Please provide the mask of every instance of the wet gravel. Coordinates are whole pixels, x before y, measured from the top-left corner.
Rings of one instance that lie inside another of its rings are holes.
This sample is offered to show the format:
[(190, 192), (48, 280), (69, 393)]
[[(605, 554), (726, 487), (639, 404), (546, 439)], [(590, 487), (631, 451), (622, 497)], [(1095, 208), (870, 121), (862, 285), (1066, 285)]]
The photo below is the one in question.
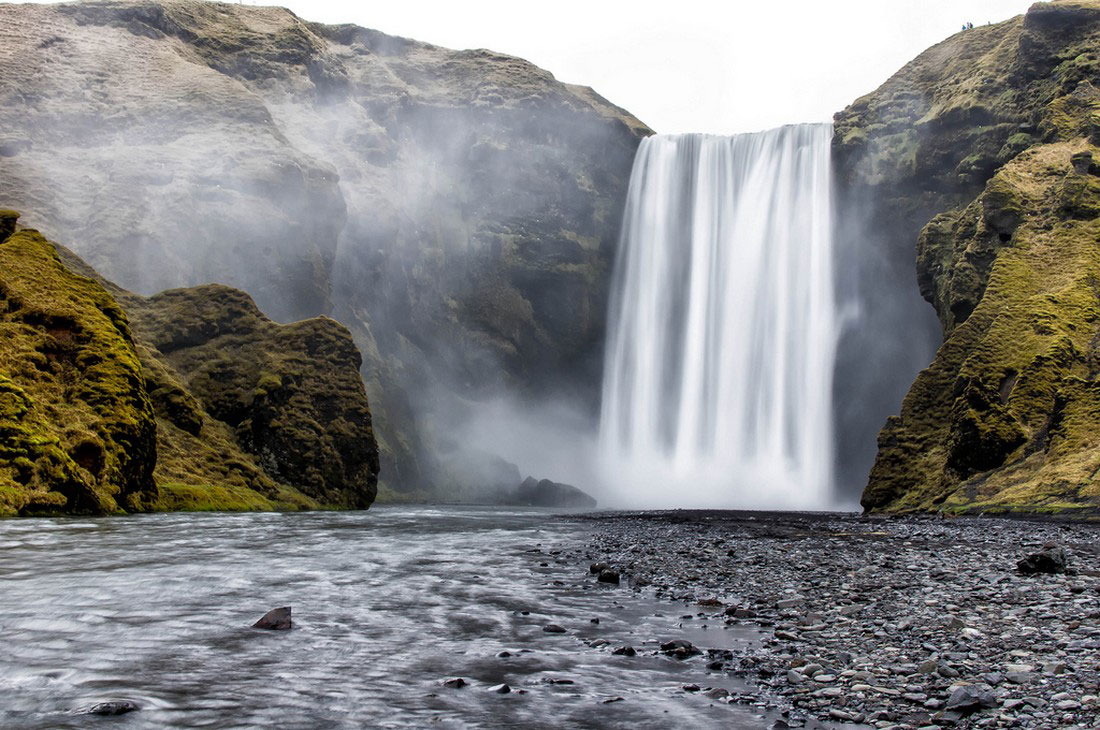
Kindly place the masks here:
[[(726, 701), (777, 709), (781, 717), (772, 727), (801, 727), (827, 721), (881, 728), (1039, 728), (1100, 727), (1100, 525), (985, 518), (872, 518), (832, 515), (676, 511), (645, 513), (602, 513), (583, 518), (593, 526), (593, 539), (583, 558), (620, 574), (622, 589), (651, 592), (661, 599), (683, 602), (683, 624), (754, 625), (765, 631), (761, 642), (715, 655), (703, 653), (685, 660), (706, 663), (713, 674), (734, 674), (749, 680), (755, 691), (730, 695)], [(1069, 574), (1021, 575), (1016, 562), (1051, 542), (1065, 549), (1069, 559)]]

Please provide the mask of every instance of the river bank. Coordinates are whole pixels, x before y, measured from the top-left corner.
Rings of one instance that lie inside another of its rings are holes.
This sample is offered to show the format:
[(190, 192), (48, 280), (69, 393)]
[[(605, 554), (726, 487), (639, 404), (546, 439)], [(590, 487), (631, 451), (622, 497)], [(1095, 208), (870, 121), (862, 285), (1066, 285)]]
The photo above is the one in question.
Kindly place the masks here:
[[(1100, 525), (1000, 519), (867, 518), (843, 515), (680, 511), (589, 515), (582, 518), (594, 527), (587, 560), (610, 564), (632, 588), (683, 603), (683, 625), (758, 626), (766, 635), (752, 649), (710, 661), (713, 676), (731, 674), (747, 679), (760, 690), (728, 700), (780, 710), (788, 727), (800, 727), (816, 719), (862, 723), (879, 728), (960, 727), (1095, 727), (1100, 721)], [(1019, 575), (1016, 561), (1052, 542), (1064, 547), (1071, 558), (1069, 575)]]

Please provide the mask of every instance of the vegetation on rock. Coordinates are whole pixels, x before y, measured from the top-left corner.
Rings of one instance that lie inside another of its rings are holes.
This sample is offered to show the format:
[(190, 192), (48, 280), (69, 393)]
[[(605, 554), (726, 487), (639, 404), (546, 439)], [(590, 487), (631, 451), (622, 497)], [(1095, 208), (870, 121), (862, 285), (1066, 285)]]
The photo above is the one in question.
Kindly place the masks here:
[(140, 364), (125, 314), (100, 284), (66, 270), (52, 245), (34, 230), (14, 231), (16, 213), (1, 211), (0, 230), (7, 235), (0, 245), (0, 408), (0, 514), (107, 513), (152, 508), (158, 497), (153, 471), (156, 457), (156, 427), (152, 405), (145, 389)]
[(897, 416), (890, 418), (880, 434), (878, 455), (862, 500), (868, 510), (1094, 512), (1100, 505), (1100, 221), (1100, 91), (1100, 4), (1094, 0), (1064, 0), (1037, 4), (1021, 18), (959, 34), (922, 55), (878, 90), (837, 116), (836, 143), (843, 179), (849, 186), (869, 188), (882, 198), (879, 216), (905, 221), (893, 230), (907, 234), (918, 221), (931, 219), (920, 233), (917, 248), (918, 279), (922, 295), (935, 306), (946, 337), (932, 364), (917, 377)]
[(8, 235), (0, 245), (0, 329), (5, 330), (0, 356), (0, 514), (105, 513), (158, 510), (249, 510), (368, 507), (375, 497), (378, 465), (370, 413), (359, 372), (360, 358), (346, 329), (325, 317), (281, 326), (264, 317), (246, 294), (220, 285), (172, 291), (147, 299), (125, 291), (104, 280), (68, 249), (55, 247), (34, 230), (15, 231), (16, 213), (0, 210), (0, 231)]

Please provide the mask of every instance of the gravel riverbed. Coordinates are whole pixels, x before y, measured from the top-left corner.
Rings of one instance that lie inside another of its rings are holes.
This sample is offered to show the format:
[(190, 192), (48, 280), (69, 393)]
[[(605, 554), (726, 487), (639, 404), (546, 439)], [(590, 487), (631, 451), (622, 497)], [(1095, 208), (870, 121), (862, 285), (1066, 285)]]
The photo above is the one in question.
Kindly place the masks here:
[[(661, 598), (684, 603), (683, 624), (757, 624), (765, 633), (760, 643), (740, 651), (702, 653), (686, 660), (706, 663), (710, 672), (745, 676), (759, 691), (731, 696), (727, 700), (777, 709), (783, 716), (772, 727), (800, 727), (822, 721), (882, 728), (971, 727), (1100, 727), (1100, 525), (986, 518), (871, 518), (842, 515), (677, 511), (590, 515), (595, 534), (584, 558), (605, 563), (621, 574), (623, 588), (652, 591)], [(1063, 547), (1069, 556), (1068, 574), (1021, 575), (1016, 562), (1051, 542)]]

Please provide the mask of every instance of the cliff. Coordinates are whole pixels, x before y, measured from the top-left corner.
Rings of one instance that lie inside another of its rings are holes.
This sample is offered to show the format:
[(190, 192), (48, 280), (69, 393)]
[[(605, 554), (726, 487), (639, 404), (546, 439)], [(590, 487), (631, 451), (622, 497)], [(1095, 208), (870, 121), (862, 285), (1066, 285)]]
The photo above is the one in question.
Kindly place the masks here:
[(905, 396), (900, 415), (889, 418), (878, 438), (878, 452), (862, 501), (867, 510), (1025, 511), (1090, 512), (1100, 505), (1100, 389), (1100, 267), (1100, 165), (1100, 4), (1094, 0), (1062, 0), (1034, 5), (1024, 17), (959, 33), (924, 53), (877, 90), (837, 115), (834, 142), (841, 182), (850, 196), (873, 201), (869, 218), (899, 252), (908, 247), (922, 296), (936, 308), (944, 343)]
[(359, 371), (360, 357), (346, 328), (325, 317), (280, 326), (263, 316), (246, 294), (220, 285), (177, 290), (144, 299), (103, 280), (70, 250), (54, 246), (35, 230), (15, 230), (16, 213), (3, 211), (0, 222), (0, 294), (3, 304), (0, 327), (6, 330), (0, 354), (0, 427), (4, 450), (0, 457), (0, 514), (105, 513), (185, 509), (368, 508), (376, 493), (378, 462), (369, 409)]
[(140, 294), (216, 281), (246, 291), (278, 321), (328, 314), (347, 324), (362, 352), (387, 481), (398, 489), (419, 490), (439, 481), (433, 456), (448, 433), (432, 433), (433, 414), (504, 387), (524, 392), (559, 386), (583, 393), (597, 387), (606, 287), (635, 146), (649, 129), (587, 88), (567, 85), (526, 61), (483, 50), (450, 50), (353, 26), (328, 26), (306, 22), (287, 10), (185, 0), (0, 6), (0, 199), (30, 212), (28, 222), (56, 240), (74, 241), (80, 255), (115, 282)]

